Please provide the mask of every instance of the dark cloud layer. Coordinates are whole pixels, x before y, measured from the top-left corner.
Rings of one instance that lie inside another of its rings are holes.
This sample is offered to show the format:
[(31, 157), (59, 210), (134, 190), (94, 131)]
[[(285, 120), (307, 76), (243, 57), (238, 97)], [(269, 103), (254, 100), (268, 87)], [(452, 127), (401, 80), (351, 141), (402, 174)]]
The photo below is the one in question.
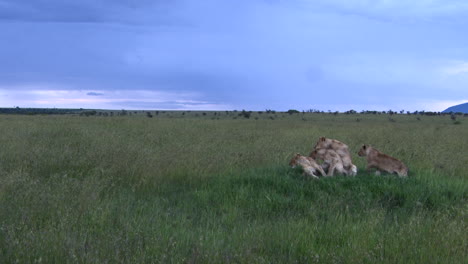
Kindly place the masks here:
[[(11, 21), (36, 22), (82, 23), (107, 23), (136, 24), (143, 24), (149, 22), (160, 24), (170, 24), (170, 20), (167, 13), (171, 11), (171, 7), (180, 1), (176, 0), (171, 1), (167, 0), (140, 0), (136, 1), (128, 0), (82, 0), (78, 1), (72, 0), (2, 0), (0, 3), (0, 20)], [(151, 10), (151, 13), (146, 11)]]
[[(86, 90), (88, 98), (101, 99), (108, 91), (125, 90), (141, 90), (170, 92), (175, 94), (190, 93), (199, 95), (198, 101), (211, 102), (193, 105), (169, 99), (152, 106), (195, 107), (223, 104), (235, 105), (239, 108), (312, 108), (319, 100), (333, 109), (341, 105), (377, 103), (387, 108), (418, 97), (449, 100), (466, 96), (468, 51), (468, 38), (465, 33), (468, 17), (468, 5), (460, 1), (347, 1), (343, 0), (315, 1), (295, 0), (291, 1), (253, 0), (228, 1), (162, 0), (156, 1), (98, 0), (0, 0), (0, 89), (30, 90), (35, 89), (64, 90)], [(393, 92), (391, 101), (385, 100), (389, 91)], [(131, 106), (136, 101), (120, 100)]]

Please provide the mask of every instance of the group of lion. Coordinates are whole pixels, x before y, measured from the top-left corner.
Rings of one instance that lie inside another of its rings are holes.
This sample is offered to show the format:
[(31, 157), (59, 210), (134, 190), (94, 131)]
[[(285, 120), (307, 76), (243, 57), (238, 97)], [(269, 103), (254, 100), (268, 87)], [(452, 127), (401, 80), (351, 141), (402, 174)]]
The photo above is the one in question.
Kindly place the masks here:
[[(294, 155), (289, 164), (293, 168), (298, 166), (302, 167), (304, 174), (313, 178), (317, 179), (321, 176), (334, 176), (336, 173), (349, 176), (355, 176), (357, 173), (357, 168), (352, 162), (351, 155), (347, 145), (337, 140), (323, 137), (320, 137), (309, 156), (303, 156), (298, 153)], [(376, 174), (380, 174), (380, 171), (384, 171), (390, 173), (395, 173), (402, 177), (408, 175), (408, 168), (401, 161), (383, 153), (368, 145), (363, 145), (358, 153), (359, 156), (366, 157), (367, 163), (366, 170), (376, 169)]]

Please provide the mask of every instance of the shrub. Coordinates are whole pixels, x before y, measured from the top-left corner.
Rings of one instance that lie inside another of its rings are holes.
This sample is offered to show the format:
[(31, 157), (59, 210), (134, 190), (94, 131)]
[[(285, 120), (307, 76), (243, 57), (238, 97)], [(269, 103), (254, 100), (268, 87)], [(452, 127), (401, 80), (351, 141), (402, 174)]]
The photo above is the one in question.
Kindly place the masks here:
[(244, 110), (242, 110), (242, 111), (239, 115), (239, 116), (243, 116), (245, 118), (249, 119), (251, 115), (251, 112), (248, 112)]
[(301, 113), (297, 110), (291, 109), (286, 112), (291, 115), (297, 113)]
[(83, 116), (83, 115), (88, 117), (89, 116), (96, 115), (97, 113), (97, 111), (93, 110), (91, 111), (85, 111), (79, 114), (82, 116)]

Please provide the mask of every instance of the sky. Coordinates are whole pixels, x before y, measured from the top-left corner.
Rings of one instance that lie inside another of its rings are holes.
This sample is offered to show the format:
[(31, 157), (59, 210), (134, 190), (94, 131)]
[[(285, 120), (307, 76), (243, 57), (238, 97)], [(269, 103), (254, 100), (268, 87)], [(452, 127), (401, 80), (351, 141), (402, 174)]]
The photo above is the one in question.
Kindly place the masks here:
[(279, 111), (315, 109), (325, 111), (369, 110), (442, 111), (448, 107), (468, 101), (468, 1), (460, 0), (171, 0), (0, 0), (0, 107), (81, 108), (99, 109), (224, 110), (260, 110), (270, 109)]

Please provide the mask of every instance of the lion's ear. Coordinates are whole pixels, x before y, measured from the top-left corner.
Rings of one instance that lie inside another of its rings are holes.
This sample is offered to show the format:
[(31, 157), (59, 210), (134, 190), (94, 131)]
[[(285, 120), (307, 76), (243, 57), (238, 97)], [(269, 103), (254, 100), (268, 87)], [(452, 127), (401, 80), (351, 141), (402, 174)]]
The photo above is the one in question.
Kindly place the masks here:
[(321, 141), (325, 141), (327, 139), (325, 137), (321, 137), (320, 140)]
[(363, 145), (362, 148), (365, 149), (368, 147), (365, 145)]

